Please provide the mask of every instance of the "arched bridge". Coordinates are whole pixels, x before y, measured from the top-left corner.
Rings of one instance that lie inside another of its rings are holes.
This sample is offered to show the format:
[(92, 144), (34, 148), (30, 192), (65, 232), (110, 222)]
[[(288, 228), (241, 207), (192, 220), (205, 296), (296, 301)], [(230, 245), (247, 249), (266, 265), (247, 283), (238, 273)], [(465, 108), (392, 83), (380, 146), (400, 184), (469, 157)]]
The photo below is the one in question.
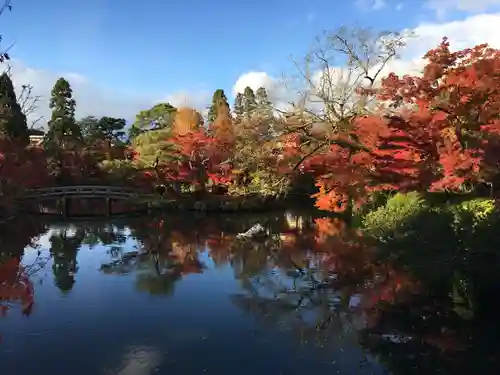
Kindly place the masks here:
[(127, 199), (134, 198), (142, 194), (138, 191), (130, 188), (115, 186), (85, 185), (78, 185), (74, 186), (60, 186), (30, 189), (23, 192), (17, 199), (35, 199), (73, 197), (78, 198), (100, 198), (123, 199)]
[(107, 200), (107, 210), (108, 214), (112, 214), (112, 201), (121, 200), (127, 200), (146, 195), (139, 191), (131, 188), (116, 186), (94, 185), (76, 185), (72, 186), (58, 186), (30, 189), (23, 192), (16, 197), (19, 203), (33, 201), (55, 200), (63, 202), (63, 216), (70, 216), (71, 199), (93, 199), (98, 198)]

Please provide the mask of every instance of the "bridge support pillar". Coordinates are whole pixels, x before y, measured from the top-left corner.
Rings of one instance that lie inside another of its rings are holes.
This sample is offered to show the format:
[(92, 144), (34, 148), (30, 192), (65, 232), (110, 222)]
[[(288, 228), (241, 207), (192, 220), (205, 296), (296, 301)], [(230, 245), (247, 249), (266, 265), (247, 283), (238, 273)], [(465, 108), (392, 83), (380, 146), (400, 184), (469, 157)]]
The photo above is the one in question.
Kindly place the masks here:
[(112, 198), (108, 197), (109, 198), (106, 198), (107, 211), (107, 215), (110, 216), (112, 215)]
[(64, 217), (66, 217), (70, 216), (71, 212), (71, 199), (68, 197), (63, 197), (62, 200), (62, 213)]

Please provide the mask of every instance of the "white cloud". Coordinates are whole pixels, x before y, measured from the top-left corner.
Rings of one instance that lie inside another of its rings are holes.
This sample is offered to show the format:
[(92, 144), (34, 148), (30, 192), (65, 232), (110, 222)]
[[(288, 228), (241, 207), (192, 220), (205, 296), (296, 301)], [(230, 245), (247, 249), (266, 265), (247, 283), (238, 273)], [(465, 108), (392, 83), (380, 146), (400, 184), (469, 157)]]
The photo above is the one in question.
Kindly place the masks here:
[[(37, 113), (32, 117), (44, 116), (47, 121), (51, 115), (48, 105), (51, 90), (58, 77), (63, 76), (69, 80), (72, 86), (77, 106), (77, 117), (89, 115), (122, 117), (132, 120), (138, 111), (148, 108), (163, 99), (169, 101), (174, 105), (188, 105), (204, 112), (211, 99), (212, 92), (205, 90), (182, 91), (161, 96), (139, 96), (105, 89), (97, 85), (84, 76), (74, 73), (65, 73), (53, 72), (32, 68), (19, 61), (12, 61), (12, 68), (13, 80), (17, 90), (24, 84), (32, 84), (34, 88), (34, 94), (42, 96)], [(486, 42), (496, 48), (500, 48), (500, 35), (497, 31), (497, 26), (500, 22), (500, 13), (472, 15), (462, 20), (446, 22), (423, 23), (414, 29), (417, 38), (410, 40), (403, 54), (402, 59), (392, 62), (383, 73), (391, 71), (402, 74), (407, 73), (418, 73), (424, 64), (421, 58), (429, 49), (437, 46), (443, 36), (447, 36), (450, 40), (453, 49), (459, 49)], [(243, 91), (246, 86), (250, 86), (254, 91), (261, 87), (266, 88), (272, 101), (281, 108), (285, 108), (292, 97), (291, 90), (285, 88), (281, 79), (274, 77), (263, 71), (251, 71), (243, 74), (236, 81), (233, 88), (233, 94)], [(433, 0), (440, 4), (457, 9), (479, 9), (489, 5), (500, 4), (500, 0), (475, 0), (476, 8), (472, 7), (467, 1)]]
[[(131, 122), (140, 110), (148, 109), (156, 103), (161, 101), (158, 97), (133, 95), (103, 88), (96, 85), (86, 77), (76, 73), (58, 73), (29, 67), (21, 61), (14, 60), (10, 62), (13, 82), (17, 93), (19, 94), (22, 86), (26, 84), (33, 85), (33, 95), (40, 98), (36, 111), (28, 117), (29, 123), (43, 115), (43, 119), (36, 126), (44, 126), (50, 118), (51, 111), (49, 107), (50, 96), (53, 85), (59, 77), (64, 77), (70, 82), (77, 105), (76, 114), (77, 118), (91, 115), (99, 117), (106, 116), (125, 118)], [(191, 92), (183, 91), (166, 95), (165, 100), (169, 101), (174, 105), (190, 105), (200, 110), (204, 108), (210, 94), (204, 91), (200, 92)], [(7, 69), (7, 65), (1, 64), (0, 71)]]
[(469, 12), (482, 12), (487, 10), (492, 7), (500, 5), (500, 0), (427, 0), (423, 7), (436, 11), (437, 15), (444, 15), (447, 11), (454, 10)]
[(374, 0), (374, 5), (373, 3), (372, 9), (376, 10), (384, 8), (387, 4), (384, 0)]
[(168, 102), (174, 106), (177, 107), (185, 106), (193, 108), (203, 113), (207, 110), (207, 107), (211, 100), (213, 93), (207, 90), (202, 90), (198, 91), (182, 91), (167, 95), (165, 99), (161, 102)]
[(233, 87), (233, 94), (235, 97), (237, 93), (243, 93), (246, 87), (250, 87), (254, 92), (261, 87), (265, 88), (268, 94), (269, 99), (273, 102), (276, 107), (280, 109), (285, 109), (289, 107), (289, 103), (293, 98), (291, 91), (286, 88), (283, 80), (274, 77), (265, 72), (250, 71), (243, 74), (239, 77)]
[[(141, 97), (136, 97), (122, 93), (104, 89), (95, 85), (84, 76), (76, 73), (57, 73), (28, 67), (22, 62), (15, 60), (11, 62), (11, 72), (14, 85), (17, 93), (19, 94), (22, 85), (29, 84), (33, 85), (33, 95), (41, 97), (35, 112), (29, 117), (33, 119), (43, 116), (43, 120), (36, 126), (44, 125), (50, 118), (50, 114), (49, 103), (51, 91), (54, 84), (59, 77), (64, 77), (70, 82), (77, 105), (76, 114), (77, 118), (90, 115), (120, 117), (132, 119), (139, 110), (147, 108), (154, 102), (153, 98)], [(6, 68), (4, 64), (2, 71)]]
[(438, 23), (425, 23), (420, 25), (414, 30), (418, 38), (410, 43), (408, 50), (415, 56), (422, 56), (427, 50), (436, 46), (443, 36), (447, 36), (450, 40), (453, 49), (460, 49), (484, 43), (488, 43), (493, 47), (500, 48), (500, 35), (497, 31), (497, 27), (500, 21), (500, 12), (493, 14), (481, 14), (468, 17), (463, 20)]
[(316, 19), (316, 14), (312, 12), (310, 12), (309, 14), (308, 12), (306, 19), (307, 17), (307, 22), (311, 23), (312, 22)]
[(243, 93), (245, 88), (248, 87), (252, 88), (255, 92), (258, 88), (263, 87), (268, 90), (272, 90), (275, 85), (275, 79), (269, 75), (265, 72), (260, 72), (252, 71), (242, 74), (237, 80), (233, 88), (233, 95), (236, 95), (238, 93)]
[(356, 0), (355, 3), (356, 6), (364, 10), (379, 10), (386, 7), (387, 5), (386, 1), (384, 0)]
[[(404, 30), (405, 32), (412, 31), (417, 36), (409, 40), (407, 46), (402, 54), (401, 59), (392, 61), (382, 72), (382, 76), (392, 72), (400, 75), (407, 74), (419, 74), (426, 63), (421, 59), (428, 50), (436, 47), (445, 35), (449, 39), (453, 50), (461, 49), (488, 42), (493, 48), (500, 48), (500, 35), (497, 31), (496, 25), (500, 24), (500, 13), (496, 14), (485, 14), (473, 15), (458, 21), (434, 23), (423, 23), (412, 30)], [(264, 72), (246, 72), (239, 77), (233, 89), (235, 93), (242, 92), (247, 85), (254, 89), (262, 86), (268, 89), (269, 95), (277, 106), (289, 101), (291, 93), (285, 90), (279, 81)], [(316, 77), (322, 75), (317, 73)], [(341, 68), (334, 68), (340, 71)]]

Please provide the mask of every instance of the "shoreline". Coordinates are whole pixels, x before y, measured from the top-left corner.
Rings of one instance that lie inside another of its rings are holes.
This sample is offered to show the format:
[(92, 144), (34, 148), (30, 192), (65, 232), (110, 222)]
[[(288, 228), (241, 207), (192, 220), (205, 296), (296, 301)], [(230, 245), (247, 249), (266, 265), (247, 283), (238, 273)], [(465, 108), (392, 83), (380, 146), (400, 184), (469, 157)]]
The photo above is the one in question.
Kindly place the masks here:
[(185, 195), (187, 196), (169, 197), (142, 197), (137, 199), (137, 204), (146, 204), (148, 209), (156, 211), (180, 211), (209, 212), (224, 212), (228, 213), (249, 212), (260, 212), (273, 211), (285, 209), (290, 206), (291, 200), (286, 198), (280, 198), (250, 195), (246, 196), (225, 196), (209, 195), (201, 197), (197, 197), (193, 195)]
[[(291, 208), (313, 208), (313, 204), (309, 200), (302, 196), (290, 196), (284, 197), (268, 196), (253, 194), (235, 196), (208, 194), (201, 195), (193, 194), (171, 195), (162, 197), (158, 195), (150, 194), (143, 194), (133, 198), (123, 200), (131, 208), (135, 208), (132, 212), (136, 213), (140, 211), (149, 212), (190, 212), (213, 213), (257, 213), (281, 211)], [(5, 210), (4, 214), (9, 218), (0, 217), (0, 224), (21, 213), (45, 216), (65, 216), (61, 213), (51, 212), (49, 213), (23, 209), (23, 202), (19, 201), (14, 210)], [(124, 211), (111, 214), (110, 216), (126, 215), (129, 213)], [(90, 216), (85, 214), (74, 214), (67, 216), (70, 218), (81, 216)], [(93, 217), (108, 216), (110, 215), (90, 215)], [(39, 200), (34, 199), (30, 199), (31, 202)]]

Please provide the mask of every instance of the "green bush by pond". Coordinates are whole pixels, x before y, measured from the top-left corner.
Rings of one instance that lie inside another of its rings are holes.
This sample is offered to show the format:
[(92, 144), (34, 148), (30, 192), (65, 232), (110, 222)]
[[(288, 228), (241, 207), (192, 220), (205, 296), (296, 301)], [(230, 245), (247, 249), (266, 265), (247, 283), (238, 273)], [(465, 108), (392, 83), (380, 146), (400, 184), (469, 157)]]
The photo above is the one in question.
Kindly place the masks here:
[(415, 193), (397, 194), (390, 198), (385, 205), (365, 215), (362, 220), (362, 228), (371, 240), (380, 256), (379, 260), (390, 260), (398, 263), (413, 274), (430, 290), (441, 299), (445, 296), (454, 306), (454, 311), (463, 318), (484, 313), (478, 310), (477, 306), (487, 306), (492, 295), (500, 289), (500, 280), (498, 276), (500, 269), (500, 237), (497, 229), (500, 225), (500, 212), (493, 199), (476, 198), (460, 202), (433, 204), (422, 196)]
[(403, 232), (413, 229), (425, 230), (429, 224), (435, 226), (441, 224), (450, 225), (456, 232), (473, 231), (480, 225), (485, 225), (498, 218), (500, 211), (496, 208), (494, 199), (482, 198), (476, 198), (456, 203), (445, 203), (437, 204), (433, 203), (420, 194), (415, 192), (405, 194), (397, 193), (387, 200), (386, 204), (364, 215), (361, 221), (362, 229), (368, 234), (376, 238), (382, 239), (386, 236), (392, 236), (399, 232)]
[(387, 234), (405, 226), (409, 220), (430, 207), (420, 194), (413, 192), (406, 194), (398, 193), (388, 199), (385, 205), (381, 206), (365, 215), (362, 220), (362, 227), (366, 232), (375, 237), (379, 238)]

